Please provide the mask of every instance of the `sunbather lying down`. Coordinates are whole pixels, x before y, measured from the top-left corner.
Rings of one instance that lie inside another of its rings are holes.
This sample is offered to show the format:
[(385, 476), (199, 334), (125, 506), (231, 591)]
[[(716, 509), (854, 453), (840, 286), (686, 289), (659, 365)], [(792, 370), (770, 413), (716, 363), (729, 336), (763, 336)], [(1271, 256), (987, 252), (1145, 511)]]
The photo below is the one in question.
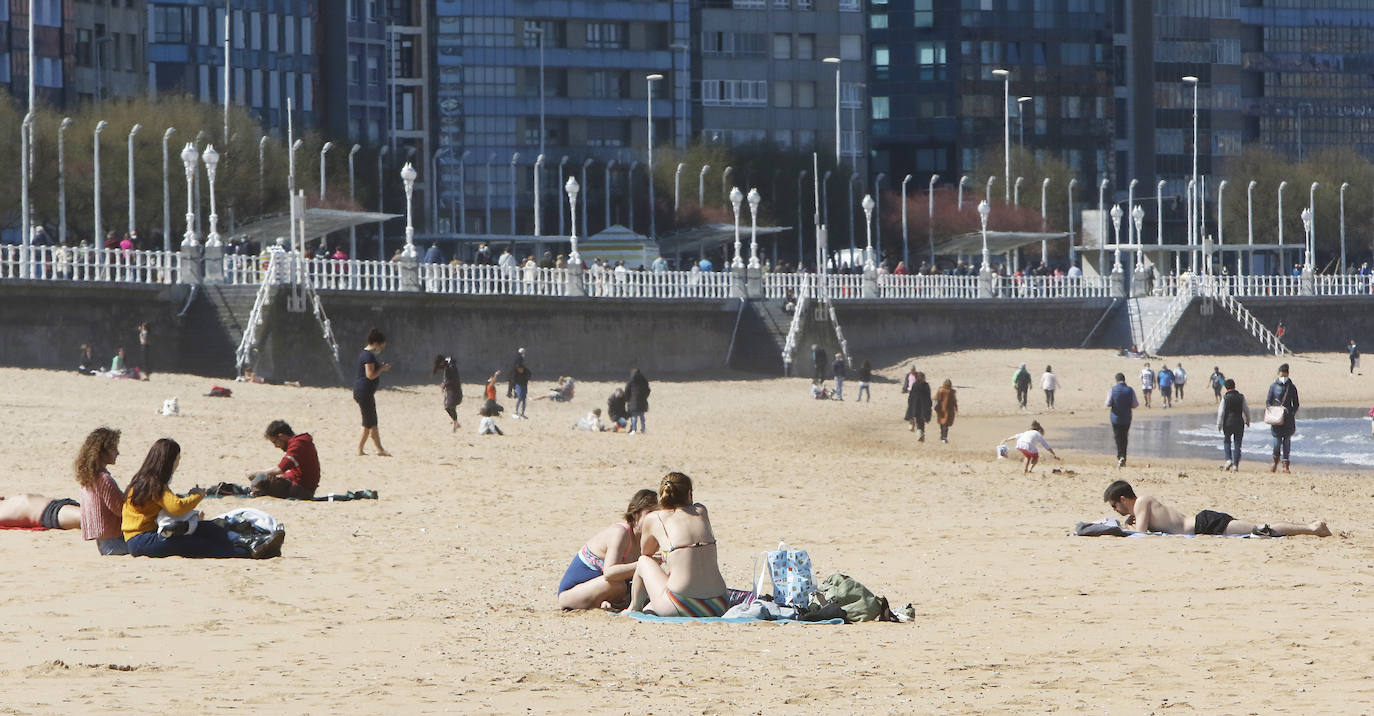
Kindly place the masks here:
[(53, 499), (34, 494), (22, 494), (6, 497), (0, 497), (0, 528), (21, 528), (78, 529), (81, 525), (81, 516), (79, 503), (70, 499)]
[(1104, 494), (1104, 500), (1115, 512), (1127, 518), (1124, 524), (1138, 531), (1193, 535), (1240, 535), (1249, 534), (1272, 537), (1298, 535), (1331, 536), (1332, 532), (1324, 521), (1318, 521), (1307, 524), (1273, 522), (1260, 524), (1238, 520), (1228, 514), (1205, 509), (1190, 517), (1149, 495), (1137, 496), (1130, 484), (1118, 479), (1108, 487)]

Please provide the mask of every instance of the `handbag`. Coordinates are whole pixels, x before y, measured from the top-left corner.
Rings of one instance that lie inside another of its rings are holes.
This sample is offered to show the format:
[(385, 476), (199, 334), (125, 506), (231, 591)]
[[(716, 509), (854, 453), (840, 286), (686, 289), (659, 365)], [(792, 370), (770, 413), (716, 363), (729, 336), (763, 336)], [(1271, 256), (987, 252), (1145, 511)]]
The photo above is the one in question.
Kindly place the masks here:
[(1263, 418), (1265, 423), (1272, 426), (1276, 426), (1284, 424), (1287, 412), (1286, 407), (1282, 404), (1286, 401), (1287, 389), (1286, 387), (1280, 399), (1280, 404), (1270, 405), (1265, 408)]
[(806, 605), (809, 595), (816, 589), (812, 574), (811, 560), (807, 551), (790, 548), (785, 542), (780, 542), (776, 550), (761, 553), (762, 570), (755, 561), (755, 591), (756, 598), (770, 593), (778, 605)]

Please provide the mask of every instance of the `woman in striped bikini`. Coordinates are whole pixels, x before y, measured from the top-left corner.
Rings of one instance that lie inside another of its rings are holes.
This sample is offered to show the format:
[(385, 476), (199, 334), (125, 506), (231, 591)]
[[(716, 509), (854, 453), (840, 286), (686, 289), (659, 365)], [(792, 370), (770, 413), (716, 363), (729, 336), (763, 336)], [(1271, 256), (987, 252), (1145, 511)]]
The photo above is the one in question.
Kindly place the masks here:
[[(642, 545), (631, 592), (630, 611), (638, 610), (662, 616), (719, 617), (729, 608), (727, 589), (719, 569), (716, 542), (705, 506), (692, 500), (692, 482), (685, 474), (674, 472), (665, 476), (660, 483), (658, 495), (659, 510), (642, 519)], [(662, 549), (662, 564), (652, 557)]]
[(628, 586), (635, 572), (637, 551), (641, 539), (640, 524), (645, 515), (657, 509), (658, 500), (655, 491), (643, 489), (633, 495), (621, 522), (606, 527), (586, 541), (567, 569), (558, 587), (558, 606), (564, 610), (591, 609), (609, 605), (619, 608), (627, 603), (629, 593)]

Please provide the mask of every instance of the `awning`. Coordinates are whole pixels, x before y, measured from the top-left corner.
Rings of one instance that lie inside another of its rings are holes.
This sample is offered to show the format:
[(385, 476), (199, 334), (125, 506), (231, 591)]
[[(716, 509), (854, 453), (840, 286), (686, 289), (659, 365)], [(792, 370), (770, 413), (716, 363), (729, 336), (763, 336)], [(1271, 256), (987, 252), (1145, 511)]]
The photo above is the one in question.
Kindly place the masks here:
[[(710, 249), (733, 244), (735, 237), (735, 225), (728, 223), (718, 223), (685, 229), (660, 235), (658, 241), (660, 251), (666, 256), (680, 254), (698, 254)], [(793, 229), (789, 226), (758, 226), (757, 231), (759, 236), (776, 235)], [(750, 239), (751, 229), (747, 226), (741, 226), (740, 233), (742, 243), (747, 244)]]
[[(1068, 233), (1012, 232), (1001, 232), (987, 231), (987, 245), (991, 254), (1003, 254), (1025, 246), (1038, 245), (1043, 241), (1055, 241), (1068, 238)], [(981, 255), (983, 244), (983, 235), (980, 231), (939, 239), (935, 243), (935, 254), (940, 255)]]
[[(313, 240), (338, 231), (345, 231), (352, 227), (380, 222), (403, 217), (403, 215), (372, 212), (361, 212), (316, 208), (308, 208), (305, 212), (305, 237), (307, 241)], [(289, 237), (291, 233), (291, 218), (289, 214), (280, 214), (260, 218), (238, 226), (233, 233), (234, 236), (248, 236), (264, 246), (275, 241), (279, 237)]]

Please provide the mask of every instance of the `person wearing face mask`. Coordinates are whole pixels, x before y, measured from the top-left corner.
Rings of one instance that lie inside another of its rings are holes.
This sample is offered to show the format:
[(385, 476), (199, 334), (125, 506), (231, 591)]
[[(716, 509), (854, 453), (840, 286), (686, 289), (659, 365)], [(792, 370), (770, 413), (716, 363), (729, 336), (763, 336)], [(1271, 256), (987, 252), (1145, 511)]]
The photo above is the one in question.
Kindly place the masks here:
[(1282, 462), (1283, 472), (1288, 473), (1290, 466), (1291, 437), (1295, 432), (1295, 418), (1300, 406), (1298, 390), (1289, 377), (1289, 365), (1285, 363), (1279, 366), (1277, 379), (1270, 386), (1266, 400), (1266, 407), (1276, 406), (1282, 408), (1282, 418), (1276, 420), (1270, 416), (1273, 411), (1266, 410), (1265, 421), (1270, 424), (1273, 441), (1273, 461), (1270, 472), (1275, 472)]

